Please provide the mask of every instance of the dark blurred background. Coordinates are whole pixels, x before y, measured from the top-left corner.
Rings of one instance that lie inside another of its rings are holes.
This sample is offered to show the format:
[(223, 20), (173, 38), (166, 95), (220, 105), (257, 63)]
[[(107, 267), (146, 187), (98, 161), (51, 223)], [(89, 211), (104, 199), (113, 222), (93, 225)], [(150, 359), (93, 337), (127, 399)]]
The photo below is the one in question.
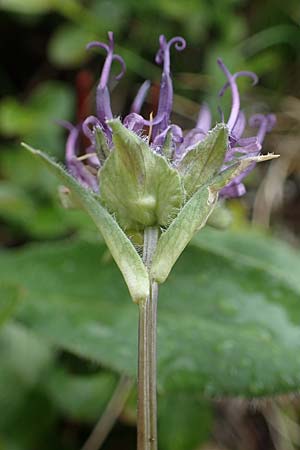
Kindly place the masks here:
[[(160, 33), (168, 38), (179, 34), (187, 40), (187, 48), (183, 53), (172, 52), (171, 64), (175, 90), (174, 119), (185, 127), (192, 127), (202, 101), (208, 102), (217, 121), (219, 100), (217, 94), (225, 79), (215, 62), (220, 55), (231, 71), (252, 70), (260, 77), (259, 86), (252, 87), (248, 80), (239, 80), (243, 109), (249, 114), (256, 112), (274, 112), (278, 118), (276, 127), (266, 140), (264, 151), (280, 153), (281, 157), (278, 161), (261, 165), (247, 180), (248, 193), (242, 200), (231, 200), (228, 204), (234, 219), (234, 227), (239, 228), (251, 222), (298, 247), (300, 230), (300, 0), (151, 0), (81, 0), (0, 0), (0, 43), (1, 55), (0, 78), (0, 242), (5, 248), (19, 247), (27, 243), (55, 241), (75, 235), (94, 236), (94, 229), (80, 212), (69, 212), (61, 208), (55, 181), (21, 150), (20, 142), (24, 141), (51, 154), (60, 161), (64, 161), (65, 131), (54, 122), (59, 118), (76, 123), (94, 110), (93, 93), (104, 59), (104, 54), (85, 51), (85, 45), (92, 40), (107, 41), (107, 31), (114, 31), (117, 51), (126, 61), (127, 73), (117, 86), (112, 85), (113, 110), (116, 115), (125, 115), (140, 84), (147, 78), (153, 82), (144, 112), (150, 113), (156, 106), (160, 79), (160, 68), (153, 63)], [(57, 401), (49, 403), (43, 392), (32, 391), (28, 408), (13, 409), (20, 395), (5, 383), (12, 381), (3, 368), (0, 376), (2, 405), (0, 412), (0, 450), (14, 450), (79, 449), (90, 430), (96, 416), (93, 404), (82, 411), (71, 399), (74, 395), (91, 395), (98, 385), (83, 386), (74, 379), (66, 405), (60, 405), (55, 393), (60, 380), (52, 380), (47, 390)], [(300, 447), (298, 409), (294, 409), (294, 446), (279, 446), (280, 439), (272, 434), (263, 413), (240, 403), (214, 404), (214, 421), (199, 449), (286, 450)], [(134, 449), (135, 435), (133, 409), (128, 406), (103, 448), (108, 449)], [(93, 373), (95, 368), (81, 362), (65, 351), (59, 356), (65, 367)], [(116, 380), (111, 373), (102, 383), (104, 405)], [(160, 447), (175, 450), (198, 448), (184, 443), (180, 446)], [(230, 102), (230, 96), (228, 92), (221, 104), (226, 114)], [(12, 347), (21, 353), (17, 336)], [(31, 418), (24, 424), (22, 420), (27, 414)], [(13, 382), (18, 386), (18, 376)]]

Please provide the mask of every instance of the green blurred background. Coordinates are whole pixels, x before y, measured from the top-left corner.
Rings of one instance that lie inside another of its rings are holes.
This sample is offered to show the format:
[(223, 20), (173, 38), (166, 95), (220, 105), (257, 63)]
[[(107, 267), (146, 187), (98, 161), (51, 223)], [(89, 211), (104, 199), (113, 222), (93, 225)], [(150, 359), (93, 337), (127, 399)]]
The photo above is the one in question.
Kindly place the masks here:
[[(277, 126), (267, 139), (263, 150), (281, 153), (281, 160), (260, 166), (247, 180), (248, 193), (244, 198), (227, 202), (233, 216), (232, 233), (248, 232), (251, 224), (298, 248), (300, 226), (300, 0), (151, 0), (77, 0), (0, 0), (1, 59), (0, 74), (0, 240), (5, 250), (1, 257), (1, 321), (7, 321), (0, 337), (0, 450), (75, 450), (80, 448), (114, 391), (121, 368), (107, 357), (103, 365), (96, 359), (82, 329), (83, 348), (71, 334), (87, 304), (76, 303), (77, 313), (56, 329), (55, 325), (61, 315), (59, 294), (54, 307), (57, 314), (53, 320), (53, 339), (42, 341), (32, 331), (36, 311), (32, 306), (24, 314), (18, 300), (29, 287), (24, 283), (15, 284), (10, 273), (28, 266), (23, 277), (37, 287), (36, 297), (43, 303), (43, 291), (57, 286), (63, 291), (63, 282), (58, 274), (72, 273), (72, 258), (80, 255), (81, 244), (91, 249), (101, 243), (92, 225), (80, 211), (67, 211), (61, 207), (56, 181), (20, 147), (21, 140), (42, 149), (63, 163), (66, 134), (55, 122), (59, 118), (75, 123), (94, 111), (93, 93), (105, 56), (85, 51), (85, 44), (92, 40), (106, 40), (108, 30), (114, 31), (117, 51), (126, 60), (127, 72), (121, 82), (113, 88), (113, 110), (116, 115), (125, 115), (140, 84), (147, 78), (153, 83), (146, 107), (149, 114), (156, 105), (161, 71), (154, 63), (159, 34), (184, 36), (188, 44), (185, 52), (172, 54), (172, 71), (175, 89), (174, 120), (186, 127), (192, 127), (202, 101), (208, 102), (217, 121), (219, 103), (217, 92), (224, 82), (224, 76), (215, 62), (220, 55), (231, 71), (251, 70), (259, 74), (260, 84), (252, 88), (247, 80), (240, 81), (242, 104), (247, 114), (270, 111), (277, 114)], [(226, 449), (286, 450), (300, 448), (298, 402), (284, 399), (284, 412), (294, 427), (282, 426), (282, 410), (274, 403), (254, 409), (246, 402), (220, 401), (209, 403), (198, 395), (176, 390), (173, 395), (161, 398), (160, 423), (161, 450)], [(105, 444), (104, 449), (133, 449), (135, 445), (134, 410), (135, 394), (132, 388), (129, 400)], [(20, 251), (29, 248), (37, 262), (30, 272), (30, 253), (14, 261), (15, 247)], [(39, 327), (46, 327), (48, 310), (40, 306)], [(221, 104), (226, 113), (231, 100), (228, 92)], [(69, 341), (56, 335), (69, 326)], [(114, 276), (103, 275), (103, 284), (119, 276), (114, 272)], [(98, 311), (106, 317), (113, 313), (103, 308)], [(85, 344), (90, 351), (88, 362), (84, 358)], [(38, 257), (48, 252), (47, 265)], [(67, 244), (70, 240), (75, 247), (73, 256)], [(83, 279), (89, 280), (82, 262)], [(176, 409), (183, 412), (179, 418), (173, 413)], [(103, 261), (110, 258), (103, 249)], [(296, 264), (289, 262), (296, 274)], [(53, 276), (52, 285), (45, 280)], [(53, 257), (51, 249), (58, 251)], [(16, 313), (16, 319), (8, 321)]]

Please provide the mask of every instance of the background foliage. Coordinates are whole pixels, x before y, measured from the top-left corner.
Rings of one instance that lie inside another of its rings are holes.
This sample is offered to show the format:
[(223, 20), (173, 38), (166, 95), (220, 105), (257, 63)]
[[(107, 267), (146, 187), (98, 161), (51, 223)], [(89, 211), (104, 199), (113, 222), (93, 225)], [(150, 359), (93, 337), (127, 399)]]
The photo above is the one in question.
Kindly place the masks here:
[[(0, 82), (0, 238), (3, 249), (0, 256), (0, 450), (79, 450), (124, 376), (134, 380), (136, 372), (136, 308), (130, 301), (124, 283), (100, 237), (82, 212), (63, 209), (60, 204), (57, 181), (19, 146), (21, 139), (63, 161), (65, 133), (55, 122), (58, 118), (77, 122), (93, 110), (93, 91), (104, 56), (86, 54), (85, 45), (90, 40), (105, 40), (107, 31), (114, 30), (119, 53), (126, 59), (127, 74), (120, 84), (113, 87), (113, 106), (116, 115), (125, 113), (140, 83), (147, 77), (154, 83), (145, 109), (149, 114), (156, 106), (161, 70), (153, 63), (159, 34), (184, 36), (189, 44), (186, 51), (173, 57), (172, 70), (176, 90), (174, 116), (183, 126), (192, 126), (202, 100), (209, 102), (218, 120), (217, 93), (224, 81), (215, 60), (220, 55), (231, 70), (255, 70), (260, 76), (260, 86), (252, 88), (245, 82), (241, 87), (244, 108), (247, 114), (257, 110), (277, 112), (278, 125), (266, 142), (265, 151), (279, 151), (281, 159), (259, 168), (247, 180), (248, 193), (243, 199), (229, 202), (228, 206), (234, 218), (230, 230), (223, 232), (207, 228), (199, 233), (181, 258), (167, 283), (161, 289), (158, 330), (159, 348), (159, 429), (161, 450), (225, 449), (294, 449), (300, 446), (298, 418), (300, 409), (294, 395), (300, 388), (300, 350), (299, 217), (300, 186), (299, 178), (300, 64), (300, 5), (298, 0), (279, 1), (199, 0), (178, 1), (94, 0), (0, 0), (1, 53)], [(135, 448), (135, 388), (133, 382), (127, 402), (103, 449)], [(222, 104), (225, 112), (230, 100), (229, 95)]]

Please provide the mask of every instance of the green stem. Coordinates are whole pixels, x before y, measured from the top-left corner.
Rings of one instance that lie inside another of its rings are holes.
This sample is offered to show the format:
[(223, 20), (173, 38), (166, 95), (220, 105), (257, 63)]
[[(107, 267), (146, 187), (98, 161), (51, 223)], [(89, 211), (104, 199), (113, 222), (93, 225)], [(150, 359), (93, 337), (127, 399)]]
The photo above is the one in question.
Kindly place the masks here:
[[(139, 335), (138, 378), (138, 419), (137, 423), (138, 433), (138, 450), (157, 450), (157, 410), (156, 387), (156, 326), (157, 304), (158, 288), (157, 284), (150, 279), (150, 293), (145, 302), (139, 305)], [(159, 232), (158, 228), (146, 228), (144, 235), (143, 259), (147, 268), (150, 268), (152, 257), (156, 248)]]
[(123, 410), (126, 402), (132, 389), (133, 383), (132, 379), (124, 375), (122, 375), (114, 393), (107, 406), (104, 412), (97, 423), (95, 427), (82, 448), (82, 450), (97, 450), (101, 448), (103, 444), (110, 432)]
[(139, 305), (139, 331), (138, 354), (138, 403), (137, 426), (137, 450), (150, 450), (149, 445), (150, 424), (149, 419), (149, 376), (148, 369), (149, 363), (148, 359), (147, 336), (147, 315), (148, 311), (145, 303)]
[(151, 285), (151, 291), (149, 305), (149, 318), (148, 322), (149, 332), (149, 340), (148, 344), (149, 354), (149, 388), (150, 410), (150, 450), (157, 450), (157, 369), (156, 365), (157, 359), (157, 347), (156, 343), (157, 333), (157, 309), (158, 289), (158, 285), (154, 281)]

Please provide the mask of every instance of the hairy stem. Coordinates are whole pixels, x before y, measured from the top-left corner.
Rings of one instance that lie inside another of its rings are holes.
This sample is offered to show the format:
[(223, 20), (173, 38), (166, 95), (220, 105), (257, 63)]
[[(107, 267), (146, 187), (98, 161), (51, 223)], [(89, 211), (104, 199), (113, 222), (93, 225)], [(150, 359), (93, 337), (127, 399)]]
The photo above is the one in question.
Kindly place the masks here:
[(150, 403), (149, 400), (149, 375), (148, 371), (149, 363), (147, 343), (147, 312), (146, 304), (139, 304), (139, 331), (138, 354), (138, 404), (137, 427), (137, 450), (150, 450), (149, 443), (150, 428), (149, 415), (150, 417), (149, 408)]
[(152, 282), (151, 287), (151, 299), (149, 307), (149, 341), (148, 345), (149, 351), (149, 386), (150, 408), (150, 450), (157, 450), (157, 370), (156, 366), (157, 356), (157, 348), (156, 344), (157, 330), (157, 309), (158, 287), (157, 283)]
[[(150, 279), (150, 294), (146, 301), (139, 305), (139, 339), (138, 384), (138, 450), (157, 450), (157, 411), (156, 388), (156, 326), (157, 306), (158, 288), (157, 284)], [(157, 243), (159, 232), (158, 228), (146, 228), (144, 235), (143, 259), (147, 268), (150, 268), (152, 259)]]

